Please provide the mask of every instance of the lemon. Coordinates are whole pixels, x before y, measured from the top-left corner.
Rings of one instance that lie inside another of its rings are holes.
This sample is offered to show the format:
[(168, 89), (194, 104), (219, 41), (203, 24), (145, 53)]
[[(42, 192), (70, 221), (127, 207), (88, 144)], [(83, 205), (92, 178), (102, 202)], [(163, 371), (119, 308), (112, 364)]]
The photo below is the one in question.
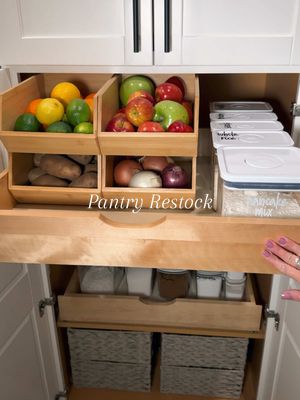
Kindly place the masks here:
[(64, 114), (64, 108), (62, 104), (57, 100), (53, 98), (45, 98), (38, 104), (36, 112), (36, 117), (40, 123), (44, 124), (49, 125), (62, 119)]
[(61, 82), (56, 85), (52, 90), (50, 96), (52, 98), (54, 98), (61, 102), (64, 106), (65, 108), (70, 102), (70, 101), (76, 98), (81, 98), (81, 94), (79, 90), (73, 83), (69, 82)]

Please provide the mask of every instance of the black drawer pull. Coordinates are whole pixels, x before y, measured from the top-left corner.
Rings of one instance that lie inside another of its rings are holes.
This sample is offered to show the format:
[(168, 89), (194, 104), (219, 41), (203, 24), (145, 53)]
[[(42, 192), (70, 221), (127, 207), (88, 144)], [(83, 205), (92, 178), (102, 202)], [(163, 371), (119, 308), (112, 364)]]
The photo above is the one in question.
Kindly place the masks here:
[(133, 49), (134, 53), (136, 53), (140, 52), (140, 42), (139, 37), (140, 23), (139, 18), (140, 20), (139, 0), (133, 0)]
[(165, 53), (169, 53), (171, 50), (171, 37), (170, 39), (171, 31), (171, 17), (170, 13), (171, 5), (171, 0), (164, 0), (164, 51)]

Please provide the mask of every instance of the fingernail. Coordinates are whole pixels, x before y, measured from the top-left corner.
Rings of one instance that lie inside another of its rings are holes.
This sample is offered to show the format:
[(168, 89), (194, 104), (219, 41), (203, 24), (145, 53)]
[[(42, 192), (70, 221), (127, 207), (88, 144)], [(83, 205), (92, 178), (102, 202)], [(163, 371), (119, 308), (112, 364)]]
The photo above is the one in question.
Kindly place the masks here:
[(270, 240), (269, 239), (266, 243), (266, 247), (271, 248), (273, 248), (273, 242)]
[(268, 257), (270, 257), (271, 253), (268, 251), (266, 249), (263, 253), (263, 256)]
[(282, 236), (279, 240), (279, 244), (283, 245), (287, 244), (287, 240), (283, 237)]
[(286, 292), (285, 294), (285, 292), (281, 294), (281, 298), (285, 300), (290, 300), (292, 299), (292, 295), (290, 293)]

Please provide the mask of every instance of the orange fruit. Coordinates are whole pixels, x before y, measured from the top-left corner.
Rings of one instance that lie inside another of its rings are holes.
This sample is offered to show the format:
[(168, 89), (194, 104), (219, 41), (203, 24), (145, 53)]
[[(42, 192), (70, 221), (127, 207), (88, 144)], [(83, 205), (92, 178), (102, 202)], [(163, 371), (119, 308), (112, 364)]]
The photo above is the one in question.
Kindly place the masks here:
[(86, 98), (85, 101), (88, 105), (90, 109), (90, 122), (93, 122), (93, 116), (94, 106), (94, 102), (93, 98)]
[(40, 123), (44, 124), (49, 125), (62, 119), (64, 114), (64, 108), (62, 104), (57, 100), (53, 98), (45, 98), (38, 104), (36, 112), (36, 117)]
[(31, 101), (30, 101), (25, 110), (25, 113), (30, 113), (34, 115), (36, 115), (36, 112), (38, 104), (43, 100), (40, 98), (36, 98), (38, 99), (35, 99)]
[(85, 98), (85, 100), (89, 99), (93, 99), (96, 94), (97, 93), (92, 93), (88, 94)]
[(50, 96), (52, 98), (54, 98), (61, 102), (64, 106), (65, 108), (70, 102), (70, 101), (76, 98), (81, 98), (81, 95), (79, 90), (73, 83), (69, 82), (61, 82), (56, 85), (52, 90)]

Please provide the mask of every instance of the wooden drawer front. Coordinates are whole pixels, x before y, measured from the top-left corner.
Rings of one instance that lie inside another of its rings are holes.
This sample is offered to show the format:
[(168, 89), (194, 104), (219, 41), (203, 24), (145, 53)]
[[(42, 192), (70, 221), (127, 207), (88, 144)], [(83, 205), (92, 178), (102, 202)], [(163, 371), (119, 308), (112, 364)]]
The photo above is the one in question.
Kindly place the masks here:
[[(99, 96), (98, 107), (98, 114), (100, 119), (98, 129), (98, 135), (101, 154), (106, 155), (135, 155), (139, 154), (148, 155), (171, 156), (197, 156), (199, 116), (199, 82), (197, 76), (190, 74), (179, 75), (184, 80), (186, 87), (186, 93), (185, 98), (194, 103), (194, 119), (193, 123), (194, 129), (194, 133), (185, 133), (157, 132), (153, 133), (135, 132), (123, 132), (119, 133), (111, 132), (106, 132), (106, 127), (109, 121), (120, 107), (119, 104), (119, 87), (123, 79), (127, 77), (126, 75), (119, 75), (112, 78), (102, 89)], [(165, 82), (171, 75), (152, 74), (154, 75), (147, 75), (153, 80), (156, 85)]]
[(97, 110), (98, 94), (94, 98), (94, 113), (93, 118), (94, 130), (94, 134), (80, 134), (36, 132), (26, 132), (14, 131), (14, 126), (16, 118), (23, 113), (30, 101), (36, 98), (45, 97), (49, 97), (52, 89), (58, 82), (69, 81), (77, 85), (84, 97), (90, 93), (97, 92), (109, 79), (112, 76), (108, 74), (40, 74), (31, 77), (13, 88), (8, 90), (1, 95), (0, 100), (0, 137), (6, 148), (10, 152), (37, 153), (68, 154), (99, 154), (99, 150), (96, 133), (97, 127)]
[(196, 193), (196, 164), (197, 158), (194, 157), (187, 160), (186, 158), (180, 162), (180, 157), (176, 162), (186, 170), (191, 178), (190, 181), (190, 188), (184, 189), (150, 188), (138, 188), (118, 187), (114, 186), (113, 170), (116, 164), (116, 157), (112, 156), (102, 156), (102, 196), (106, 199), (112, 200), (115, 199), (119, 200), (123, 199), (129, 202), (129, 208), (137, 208), (139, 207), (155, 209), (155, 208), (166, 209), (173, 207), (172, 200), (178, 209), (180, 206), (180, 199), (182, 199), (183, 208), (193, 208), (193, 205)]
[(77, 272), (75, 271), (64, 295), (58, 297), (60, 320), (71, 322), (98, 322), (98, 323), (155, 326), (197, 328), (248, 331), (258, 331), (260, 327), (262, 307), (256, 304), (250, 277), (249, 277), (244, 301), (232, 301), (193, 299), (179, 299), (169, 302), (156, 302), (149, 300), (143, 300), (135, 296), (125, 296), (80, 294)]
[(36, 186), (30, 186), (28, 183), (28, 172), (34, 167), (33, 162), (33, 155), (25, 153), (14, 153), (9, 155), (9, 189), (15, 200), (19, 203), (46, 204), (75, 205), (79, 205), (88, 206), (91, 195), (95, 194), (99, 196), (101, 189), (101, 163), (100, 156), (98, 156), (98, 183), (97, 188), (54, 187)]

